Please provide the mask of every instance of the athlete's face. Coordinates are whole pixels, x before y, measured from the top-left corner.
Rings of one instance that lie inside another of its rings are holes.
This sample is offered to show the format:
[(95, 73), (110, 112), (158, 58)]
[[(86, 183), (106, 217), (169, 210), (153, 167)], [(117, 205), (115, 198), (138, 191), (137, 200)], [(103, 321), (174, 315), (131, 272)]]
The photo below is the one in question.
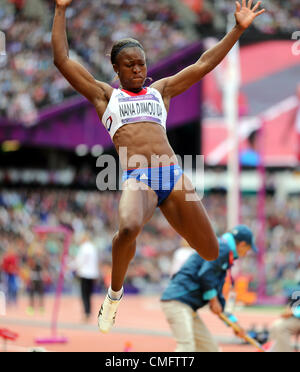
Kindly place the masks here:
[(122, 50), (117, 57), (117, 63), (113, 66), (116, 73), (117, 73), (123, 88), (130, 91), (137, 92), (141, 90), (144, 85), (147, 75), (147, 67), (146, 63), (145, 54), (139, 47), (130, 47)]

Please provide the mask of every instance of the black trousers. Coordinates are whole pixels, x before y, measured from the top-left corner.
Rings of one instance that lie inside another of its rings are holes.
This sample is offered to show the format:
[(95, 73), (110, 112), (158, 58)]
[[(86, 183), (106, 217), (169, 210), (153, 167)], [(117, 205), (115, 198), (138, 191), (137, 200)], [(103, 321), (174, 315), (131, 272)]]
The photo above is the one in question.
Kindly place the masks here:
[(42, 307), (44, 306), (44, 285), (42, 280), (32, 280), (29, 286), (30, 305), (32, 307), (34, 307), (35, 303), (35, 296), (37, 295), (39, 299), (39, 306)]
[(84, 310), (85, 313), (88, 317), (91, 313), (91, 298), (93, 291), (94, 280), (92, 279), (90, 279), (80, 278), (81, 290), (81, 294)]

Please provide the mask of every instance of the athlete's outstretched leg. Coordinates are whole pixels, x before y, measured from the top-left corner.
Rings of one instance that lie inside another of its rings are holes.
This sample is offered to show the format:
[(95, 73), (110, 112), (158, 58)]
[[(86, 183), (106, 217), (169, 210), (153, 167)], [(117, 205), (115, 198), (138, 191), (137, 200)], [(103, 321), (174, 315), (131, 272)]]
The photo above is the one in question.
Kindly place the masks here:
[(105, 333), (109, 332), (114, 323), (117, 309), (123, 294), (123, 285), (128, 267), (135, 254), (136, 246), (136, 239), (146, 222), (152, 217), (157, 205), (157, 197), (154, 191), (145, 186), (143, 190), (136, 190), (137, 181), (133, 179), (128, 179), (123, 186), (124, 190), (119, 205), (119, 230), (113, 239), (112, 256), (112, 283), (103, 305), (100, 310), (98, 318), (98, 322), (100, 330)]
[[(203, 258), (210, 261), (218, 259), (219, 249), (218, 241), (211, 224), (208, 216), (191, 182), (187, 176), (183, 175), (182, 179), (172, 192), (168, 198), (160, 207), (162, 212), (170, 224), (199, 254)], [(179, 189), (178, 185), (182, 185)]]

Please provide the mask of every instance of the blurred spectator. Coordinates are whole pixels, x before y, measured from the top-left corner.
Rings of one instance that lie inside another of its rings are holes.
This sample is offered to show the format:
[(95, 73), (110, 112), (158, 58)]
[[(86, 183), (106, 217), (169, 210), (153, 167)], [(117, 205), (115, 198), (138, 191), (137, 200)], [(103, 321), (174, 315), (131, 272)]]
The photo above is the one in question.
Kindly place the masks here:
[(94, 287), (94, 283), (99, 277), (99, 262), (98, 253), (96, 248), (87, 232), (82, 234), (81, 242), (78, 253), (75, 260), (73, 264), (73, 269), (75, 270), (76, 274), (80, 281), (81, 296), (85, 318), (83, 319), (86, 321), (90, 320), (91, 312), (91, 299)]
[(10, 0), (8, 1), (14, 5), (16, 14), (18, 14), (23, 8), (26, 2), (26, 0)]
[(271, 352), (294, 352), (291, 343), (291, 337), (300, 334), (300, 291), (294, 293), (295, 295), (292, 300), (290, 305), (281, 316), (280, 318), (273, 323), (271, 328), (270, 337), (273, 342), (272, 347), (268, 350)]
[(13, 305), (17, 304), (18, 286), (18, 280), (19, 260), (18, 256), (13, 246), (9, 246), (8, 250), (4, 255), (2, 259), (2, 268), (4, 275), (5, 286), (6, 286), (7, 303)]
[(27, 312), (31, 315), (35, 314), (34, 313), (35, 307), (35, 298), (37, 295), (39, 302), (39, 308), (42, 313), (44, 310), (44, 280), (46, 272), (46, 257), (45, 253), (41, 247), (36, 247), (33, 252), (28, 258), (29, 278), (28, 287), (30, 302)]
[(175, 251), (175, 252), (172, 263), (170, 275), (171, 277), (176, 274), (187, 260), (194, 252), (194, 250), (193, 250), (185, 239), (182, 239), (181, 243), (181, 247)]

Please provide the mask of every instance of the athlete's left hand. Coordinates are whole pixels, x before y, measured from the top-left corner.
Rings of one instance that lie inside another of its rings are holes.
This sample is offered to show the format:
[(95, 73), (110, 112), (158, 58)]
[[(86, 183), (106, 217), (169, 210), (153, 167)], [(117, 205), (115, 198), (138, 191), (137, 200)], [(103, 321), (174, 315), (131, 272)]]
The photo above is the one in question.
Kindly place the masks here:
[(236, 1), (236, 11), (235, 16), (237, 25), (243, 29), (247, 29), (252, 23), (256, 17), (264, 13), (265, 9), (258, 11), (257, 10), (261, 4), (261, 1), (259, 1), (255, 4), (253, 8), (252, 9), (253, 1), (254, 0), (248, 0), (248, 4), (247, 5), (247, 0), (242, 0), (242, 6), (239, 1)]

